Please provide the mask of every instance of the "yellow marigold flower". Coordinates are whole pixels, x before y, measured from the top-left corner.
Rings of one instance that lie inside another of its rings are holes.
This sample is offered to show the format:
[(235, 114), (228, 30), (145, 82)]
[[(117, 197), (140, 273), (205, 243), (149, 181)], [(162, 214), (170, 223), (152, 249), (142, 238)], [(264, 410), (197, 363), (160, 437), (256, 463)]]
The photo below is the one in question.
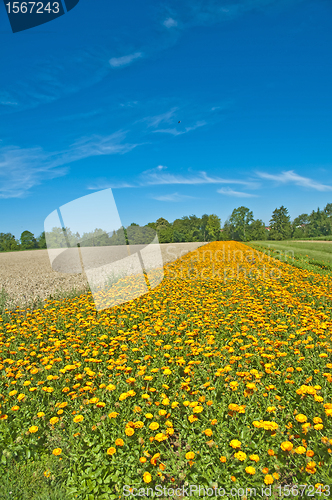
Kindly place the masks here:
[(53, 455), (58, 456), (62, 453), (62, 449), (60, 448), (55, 448), (52, 453)]
[(241, 446), (241, 442), (239, 440), (235, 439), (233, 441), (232, 439), (230, 443), (229, 443), (232, 448), (237, 449), (235, 448), (240, 448)]
[(272, 406), (268, 406), (266, 411), (270, 413), (275, 412), (276, 408), (277, 407)]
[(114, 391), (116, 388), (116, 386), (112, 384), (108, 384), (110, 385), (106, 386), (106, 389), (109, 391)]
[(158, 412), (160, 416), (163, 416), (167, 414), (166, 410), (159, 410), (159, 412)]
[(195, 453), (193, 452), (187, 452), (185, 456), (187, 460), (191, 460), (194, 459), (195, 455)]
[(140, 457), (139, 461), (142, 463), (146, 463), (147, 459), (144, 457)]
[(82, 422), (84, 419), (85, 418), (81, 415), (78, 415), (74, 417), (73, 421), (76, 423)]
[(157, 422), (153, 422), (149, 425), (149, 429), (152, 430), (156, 430), (160, 427), (158, 423)]
[(248, 474), (253, 475), (256, 473), (256, 469), (254, 467), (250, 466), (249, 466), (245, 468), (245, 470)]
[(98, 402), (99, 400), (99, 398), (95, 397), (93, 399), (92, 397), (89, 401), (90, 404), (94, 404)]
[(316, 424), (315, 426), (314, 424), (314, 429), (317, 430), (322, 430), (324, 428), (323, 424)]
[(148, 414), (145, 414), (145, 417), (149, 419), (152, 419), (153, 417), (154, 416), (150, 413), (146, 413)]
[(216, 425), (217, 423), (217, 419), (213, 419), (212, 421), (211, 419), (211, 425)]
[(140, 429), (144, 427), (144, 423), (142, 421), (138, 421), (134, 423), (135, 430), (136, 429)]
[(153, 438), (159, 442), (161, 442), (167, 439), (168, 436), (162, 433), (159, 433)]
[(67, 402), (63, 402), (59, 404), (58, 407), (60, 408), (64, 408), (69, 405), (68, 404)]
[(37, 415), (40, 419), (42, 417), (46, 415), (45, 414), (44, 412), (38, 412)]
[(17, 397), (17, 399), (19, 402), (25, 399), (26, 395), (25, 397), (25, 394), (19, 394)]
[(164, 375), (171, 375), (172, 373), (172, 371), (170, 369), (166, 368), (163, 372)]
[(253, 423), (252, 423), (254, 427), (259, 428), (261, 427), (261, 423), (258, 421), (253, 421)]
[(121, 401), (125, 400), (128, 396), (128, 394), (126, 393), (122, 393), (119, 397), (119, 401)]
[(305, 454), (306, 452), (306, 448), (303, 446), (297, 446), (299, 447), (295, 448), (295, 450), (294, 450), (296, 454)]
[(8, 415), (7, 414), (3, 414), (1, 415), (0, 416), (0, 420), (4, 420), (8, 419)]
[(143, 475), (143, 481), (146, 483), (150, 483), (152, 479), (151, 474), (149, 472), (145, 472)]
[(244, 461), (246, 458), (247, 457), (245, 453), (241, 451), (239, 451), (234, 454), (235, 458), (236, 458), (241, 461)]
[(318, 424), (323, 422), (321, 418), (319, 417), (314, 417), (313, 419), (313, 423)]
[(259, 456), (257, 454), (253, 454), (249, 456), (249, 459), (257, 463), (259, 460)]
[(134, 429), (130, 428), (132, 427), (128, 427), (125, 429), (125, 433), (127, 436), (131, 436), (135, 433)]
[(119, 413), (115, 412), (112, 412), (108, 415), (110, 419), (115, 418), (116, 418)]
[(118, 438), (117, 440), (116, 438), (115, 445), (118, 446), (122, 446), (124, 445), (124, 441), (120, 438)]
[(201, 413), (203, 411), (203, 407), (199, 405), (197, 407), (196, 405), (193, 409), (193, 413)]
[(18, 391), (16, 390), (12, 390), (14, 391), (9, 392), (9, 396), (12, 396), (16, 395)]
[(293, 445), (290, 441), (286, 441), (282, 443), (281, 444), (280, 446), (283, 451), (291, 451), (293, 449)]
[(189, 422), (192, 423), (195, 421), (199, 420), (198, 419), (195, 415), (190, 415), (188, 418)]
[(29, 428), (29, 432), (32, 433), (36, 433), (38, 430), (38, 426), (32, 426)]
[(298, 422), (303, 423), (307, 421), (307, 417), (303, 414), (297, 414), (295, 418)]
[(109, 455), (112, 455), (116, 453), (116, 449), (115, 447), (112, 447), (108, 448), (106, 453)]
[(274, 480), (272, 475), (268, 474), (267, 474), (264, 479), (264, 483), (267, 485), (273, 484)]
[(59, 420), (59, 418), (57, 417), (52, 417), (49, 422), (50, 422), (51, 426), (52, 425), (56, 424)]
[(207, 429), (203, 431), (204, 434), (209, 437), (212, 436), (213, 432), (211, 429)]
[(104, 402), (97, 402), (96, 405), (98, 408), (102, 408), (106, 406), (106, 403)]
[(220, 459), (221, 464), (222, 463), (226, 463), (227, 459), (226, 456), (221, 456)]

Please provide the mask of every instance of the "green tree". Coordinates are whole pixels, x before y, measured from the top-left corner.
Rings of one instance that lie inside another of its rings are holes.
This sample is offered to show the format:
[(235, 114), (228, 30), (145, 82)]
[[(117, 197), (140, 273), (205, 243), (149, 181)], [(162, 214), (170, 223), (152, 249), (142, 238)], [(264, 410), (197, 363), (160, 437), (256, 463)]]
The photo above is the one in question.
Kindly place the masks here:
[(208, 216), (208, 220), (207, 222), (206, 229), (208, 236), (208, 241), (215, 241), (219, 239), (220, 238), (221, 220), (216, 214), (212, 214)]
[(293, 220), (291, 224), (292, 232), (292, 238), (300, 238), (298, 239), (305, 237), (307, 234), (307, 228), (310, 222), (310, 220), (308, 214), (303, 213), (298, 216)]
[(258, 219), (252, 221), (247, 232), (247, 241), (265, 240), (268, 236), (267, 237), (267, 232), (265, 228), (265, 224), (262, 220)]
[(1, 252), (10, 251), (16, 251), (20, 249), (20, 245), (18, 241), (14, 238), (16, 237), (10, 233), (0, 233), (0, 250)]
[(37, 244), (39, 249), (45, 249), (47, 248), (46, 241), (45, 231), (43, 231), (37, 238)]
[(287, 208), (282, 205), (279, 209), (275, 209), (272, 215), (270, 222), (270, 226), (269, 239), (274, 240), (281, 240), (290, 239), (292, 231), (290, 219)]
[(21, 237), (20, 235), (21, 249), (24, 250), (29, 250), (33, 249), (38, 248), (38, 244), (36, 239), (34, 236), (32, 232), (25, 230), (27, 231), (22, 232)]
[(253, 216), (253, 212), (247, 207), (242, 206), (233, 210), (233, 211), (229, 219), (230, 231), (232, 235), (232, 239), (243, 241), (247, 241), (249, 234), (250, 227), (249, 224), (254, 220)]

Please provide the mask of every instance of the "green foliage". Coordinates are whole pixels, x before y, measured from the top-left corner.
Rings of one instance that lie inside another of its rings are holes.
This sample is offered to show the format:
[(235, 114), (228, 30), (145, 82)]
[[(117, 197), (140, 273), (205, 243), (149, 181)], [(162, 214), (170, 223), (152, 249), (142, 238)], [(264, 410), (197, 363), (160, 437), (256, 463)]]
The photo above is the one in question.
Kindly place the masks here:
[(10, 233), (0, 233), (0, 250), (1, 252), (12, 251), (16, 251), (20, 249), (20, 245), (18, 241), (14, 238), (16, 237)]
[(21, 237), (20, 235), (21, 249), (24, 250), (29, 250), (34, 249), (38, 247), (37, 241), (34, 236), (32, 232), (25, 230), (27, 231), (22, 232)]
[(290, 238), (292, 230), (291, 229), (290, 216), (288, 215), (288, 211), (286, 207), (282, 206), (278, 209), (275, 209), (272, 215), (270, 222), (270, 228), (269, 239), (274, 240), (284, 240)]

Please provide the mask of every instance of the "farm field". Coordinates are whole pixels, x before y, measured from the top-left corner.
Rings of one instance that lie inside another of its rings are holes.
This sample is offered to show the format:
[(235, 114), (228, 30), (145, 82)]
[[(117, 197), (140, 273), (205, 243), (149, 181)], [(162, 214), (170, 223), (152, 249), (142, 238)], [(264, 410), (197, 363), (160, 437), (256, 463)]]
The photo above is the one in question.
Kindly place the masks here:
[(259, 241), (247, 243), (252, 247), (262, 251), (273, 257), (293, 265), (297, 267), (318, 272), (328, 272), (332, 271), (332, 243), (329, 241), (297, 240), (286, 240), (282, 241)]
[[(49, 259), (48, 250), (34, 250), (28, 251), (0, 253), (0, 313), (7, 308), (24, 307), (24, 308), (42, 306), (42, 301), (51, 297), (56, 297), (68, 295), (76, 295), (80, 292), (82, 293), (89, 290), (88, 282), (85, 273), (75, 274), (69, 274), (53, 271)], [(190, 251), (192, 251), (205, 243), (193, 243), (186, 243), (160, 244), (163, 262), (170, 262)], [(102, 250), (105, 247), (98, 247)]]
[[(258, 499), (262, 488), (270, 488), (277, 498), (285, 485), (307, 485), (307, 490), (326, 498), (332, 485), (332, 323), (331, 312), (332, 304), (331, 275), (296, 268), (239, 242), (212, 242), (165, 266), (165, 279), (157, 288), (130, 303), (96, 312), (90, 292), (68, 300), (48, 300), (43, 308), (8, 312), (0, 318), (0, 477), (17, 463), (22, 469), (35, 465), (51, 492), (59, 481), (69, 498), (87, 500), (124, 498), (125, 485), (135, 488), (185, 488), (192, 485), (223, 489), (227, 499), (232, 488), (256, 488)], [(198, 494), (192, 493), (188, 498), (199, 498)]]

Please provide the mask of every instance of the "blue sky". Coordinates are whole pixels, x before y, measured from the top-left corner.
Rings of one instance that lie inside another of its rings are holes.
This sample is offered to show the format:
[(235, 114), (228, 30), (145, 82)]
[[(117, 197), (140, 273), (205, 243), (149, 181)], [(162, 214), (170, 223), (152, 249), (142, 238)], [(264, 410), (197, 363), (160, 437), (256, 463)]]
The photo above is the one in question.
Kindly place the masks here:
[(46, 217), (57, 208), (78, 198), (111, 187), (122, 223), (128, 226), (132, 221), (142, 225), (161, 217), (171, 220), (189, 214), (217, 213), (223, 223), (235, 207), (245, 205), (267, 224), (275, 208), (285, 204), (292, 218), (332, 202), (332, 101), (331, 97), (332, 3), (328, 0), (218, 0), (111, 2), (107, 0), (81, 0), (73, 10), (55, 21), (13, 35), (2, 2), (0, 6), (0, 43), (2, 47), (0, 85), (0, 232), (12, 232), (17, 238), (26, 228), (38, 236), (43, 229)]

